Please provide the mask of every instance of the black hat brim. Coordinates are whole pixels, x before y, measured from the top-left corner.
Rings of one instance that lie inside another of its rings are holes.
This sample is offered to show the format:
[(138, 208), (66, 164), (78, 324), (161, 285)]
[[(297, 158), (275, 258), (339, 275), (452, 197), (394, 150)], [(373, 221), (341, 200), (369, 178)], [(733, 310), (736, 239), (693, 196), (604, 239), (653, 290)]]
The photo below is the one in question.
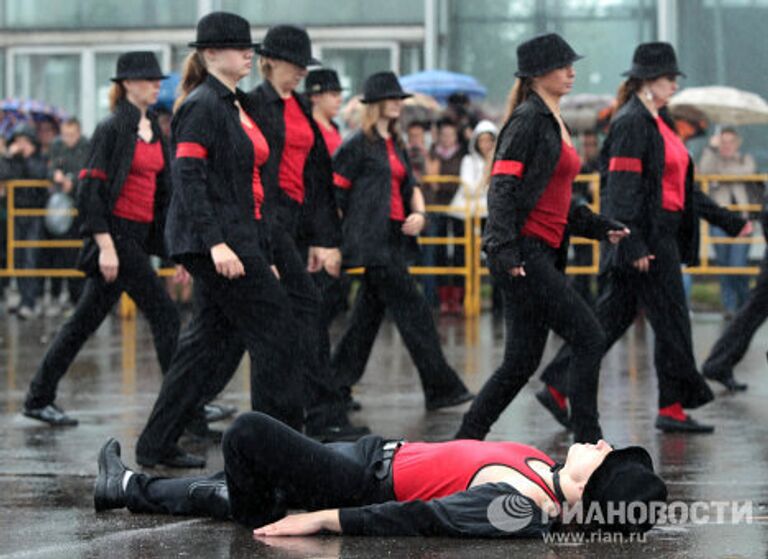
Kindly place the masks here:
[(318, 66), (323, 65), (321, 61), (314, 57), (310, 56), (309, 60), (299, 60), (283, 53), (279, 53), (265, 48), (260, 44), (254, 45), (254, 48), (256, 53), (264, 57), (282, 60), (303, 68), (310, 66)]
[(576, 54), (577, 55), (563, 61), (559, 61), (534, 72), (516, 71), (514, 75), (519, 78), (540, 76), (557, 69), (565, 67), (575, 62), (584, 58), (584, 56)]
[(596, 490), (604, 484), (610, 474), (612, 465), (623, 463), (638, 463), (645, 467), (652, 472), (653, 470), (653, 463), (649, 454), (644, 448), (637, 446), (632, 446), (621, 449), (610, 452), (588, 480), (584, 490), (584, 499), (589, 500)]
[(201, 49), (205, 48), (232, 49), (244, 49), (255, 48), (259, 46), (259, 43), (246, 42), (238, 43), (195, 42), (187, 43), (189, 47)]
[(112, 77), (109, 79), (113, 82), (118, 82), (128, 80), (147, 80), (151, 81), (158, 80), (165, 80), (170, 76), (159, 74), (161, 75), (123, 76), (124, 77), (118, 76)]
[(367, 104), (390, 99), (397, 99), (401, 100), (413, 97), (412, 93), (404, 93), (395, 93), (378, 95), (374, 97), (368, 98), (360, 98), (360, 103)]
[(621, 74), (623, 77), (641, 79), (653, 79), (668, 75), (680, 76), (687, 79), (687, 75), (678, 69), (658, 70), (651, 70), (643, 71), (642, 69), (632, 68), (626, 71)]

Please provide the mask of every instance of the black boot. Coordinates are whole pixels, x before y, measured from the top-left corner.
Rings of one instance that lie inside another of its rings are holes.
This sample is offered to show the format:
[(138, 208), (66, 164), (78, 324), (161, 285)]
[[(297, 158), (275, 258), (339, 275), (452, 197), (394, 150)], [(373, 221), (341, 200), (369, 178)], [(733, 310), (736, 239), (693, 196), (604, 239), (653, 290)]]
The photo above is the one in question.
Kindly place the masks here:
[(60, 408), (54, 404), (50, 404), (40, 408), (30, 408), (25, 405), (23, 412), (23, 416), (47, 423), (52, 426), (58, 427), (63, 426), (77, 426), (79, 421), (69, 416)]
[(738, 382), (735, 378), (732, 371), (716, 371), (705, 368), (703, 372), (704, 377), (709, 380), (717, 382), (721, 384), (729, 391), (734, 392), (747, 390), (748, 386), (747, 384)]
[(700, 423), (688, 416), (683, 420), (676, 419), (666, 416), (658, 415), (654, 426), (661, 431), (669, 433), (673, 432), (686, 433), (710, 433), (714, 432), (714, 426)]
[(94, 488), (94, 505), (96, 512), (112, 509), (122, 508), (126, 507), (126, 499), (122, 484), (127, 469), (120, 459), (121, 450), (119, 442), (111, 437), (100, 450), (98, 458), (98, 473)]
[(562, 409), (551, 393), (546, 385), (545, 387), (535, 393), (535, 397), (543, 407), (549, 411), (556, 420), (559, 423), (568, 430), (572, 429), (567, 407)]

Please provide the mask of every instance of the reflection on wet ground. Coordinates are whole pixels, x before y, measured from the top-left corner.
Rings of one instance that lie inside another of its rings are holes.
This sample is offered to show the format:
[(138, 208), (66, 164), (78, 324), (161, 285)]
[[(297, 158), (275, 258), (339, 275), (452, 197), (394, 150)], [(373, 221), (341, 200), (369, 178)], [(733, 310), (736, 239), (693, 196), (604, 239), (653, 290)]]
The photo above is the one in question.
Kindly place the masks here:
[[(748, 392), (730, 396), (716, 387), (717, 401), (694, 413), (695, 418), (718, 425), (715, 434), (699, 436), (663, 435), (654, 429), (656, 386), (652, 365), (652, 335), (641, 323), (606, 356), (601, 379), (600, 406), (605, 437), (614, 445), (639, 444), (648, 448), (670, 487), (672, 501), (752, 501), (753, 522), (732, 524), (727, 514), (722, 524), (688, 522), (651, 531), (644, 543), (583, 543), (551, 544), (529, 541), (505, 541), (324, 537), (282, 539), (265, 543), (252, 541), (249, 532), (231, 524), (198, 519), (135, 515), (122, 511), (96, 515), (92, 512), (92, 485), (96, 470), (96, 453), (107, 436), (116, 436), (123, 444), (123, 455), (132, 463), (134, 443), (159, 389), (160, 375), (146, 322), (109, 319), (87, 345), (61, 385), (57, 402), (81, 421), (78, 428), (54, 430), (20, 416), (25, 390), (59, 320), (22, 322), (13, 317), (1, 317), (0, 332), (0, 556), (5, 557), (306, 557), (637, 557), (766, 557), (768, 542), (768, 373), (765, 357), (768, 326), (758, 332), (752, 347), (736, 374), (751, 386)], [(427, 414), (416, 375), (403, 344), (389, 322), (382, 330), (368, 369), (354, 395), (364, 406), (353, 418), (385, 436), (435, 440), (451, 437), (465, 408)], [(473, 390), (477, 390), (502, 358), (502, 326), (487, 315), (477, 320), (441, 319), (440, 330), (448, 360), (453, 363)], [(540, 385), (534, 379), (507, 410), (490, 437), (534, 444), (555, 457), (564, 456), (570, 437), (539, 406), (532, 394)], [(693, 321), (697, 358), (701, 363), (724, 325), (719, 315), (697, 315)], [(243, 364), (221, 399), (244, 410), (248, 407), (247, 362)], [(187, 444), (188, 448), (207, 454), (211, 472), (222, 467), (219, 449)], [(551, 338), (545, 360), (561, 343)]]

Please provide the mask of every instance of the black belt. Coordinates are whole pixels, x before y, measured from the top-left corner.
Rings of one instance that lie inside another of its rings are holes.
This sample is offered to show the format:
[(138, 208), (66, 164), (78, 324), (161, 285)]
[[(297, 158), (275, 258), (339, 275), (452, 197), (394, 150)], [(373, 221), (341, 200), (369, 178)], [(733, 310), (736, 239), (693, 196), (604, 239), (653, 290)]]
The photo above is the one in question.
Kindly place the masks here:
[(398, 449), (406, 442), (402, 439), (400, 440), (386, 441), (382, 447), (382, 458), (374, 470), (374, 474), (377, 480), (379, 480), (383, 488), (387, 489), (394, 498), (393, 470), (392, 465), (394, 457)]

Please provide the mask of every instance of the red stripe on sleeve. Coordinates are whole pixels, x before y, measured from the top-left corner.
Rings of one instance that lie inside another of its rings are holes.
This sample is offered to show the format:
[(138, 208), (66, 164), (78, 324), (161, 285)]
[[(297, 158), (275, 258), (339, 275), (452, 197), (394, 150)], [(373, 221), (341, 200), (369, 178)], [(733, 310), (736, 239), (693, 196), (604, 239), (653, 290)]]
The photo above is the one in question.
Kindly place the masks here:
[(497, 160), (492, 167), (492, 176), (503, 175), (514, 175), (521, 179), (525, 167), (522, 162), (513, 160)]
[(350, 180), (341, 175), (337, 173), (333, 173), (333, 178), (334, 184), (338, 187), (343, 189), (347, 189), (351, 188), (352, 184)]
[(609, 171), (642, 173), (642, 162), (640, 158), (622, 157), (612, 157), (609, 162)]
[(206, 148), (200, 144), (191, 142), (182, 142), (177, 145), (176, 156), (177, 158), (188, 157), (193, 158), (206, 159), (208, 155), (208, 152)]

